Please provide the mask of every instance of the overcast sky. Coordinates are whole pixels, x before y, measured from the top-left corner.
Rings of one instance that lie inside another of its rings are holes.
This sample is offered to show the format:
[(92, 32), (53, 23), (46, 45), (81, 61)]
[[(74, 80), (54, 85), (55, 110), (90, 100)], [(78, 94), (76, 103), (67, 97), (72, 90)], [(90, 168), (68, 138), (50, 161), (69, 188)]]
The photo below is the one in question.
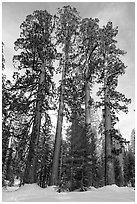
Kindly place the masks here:
[(14, 43), (19, 36), (20, 30), (20, 24), (24, 21), (26, 16), (31, 13), (35, 10), (46, 10), (52, 14), (56, 14), (57, 8), (61, 7), (65, 5), (70, 5), (75, 7), (80, 13), (81, 17), (90, 17), (95, 18), (95, 17), (99, 18), (101, 26), (106, 24), (110, 19), (114, 25), (119, 27), (119, 31), (117, 39), (118, 41), (118, 47), (127, 51), (126, 57), (121, 58), (127, 67), (126, 74), (121, 77), (120, 76), (118, 90), (125, 94), (127, 97), (132, 99), (132, 103), (129, 107), (129, 113), (127, 114), (123, 113), (119, 115), (120, 121), (117, 125), (121, 132), (123, 136), (129, 141), (132, 129), (135, 127), (135, 111), (134, 113), (135, 105), (135, 4), (132, 2), (109, 2), (65, 2), (67, 3), (61, 2), (2, 2), (2, 40), (5, 44), (4, 49), (4, 53), (6, 61), (6, 71), (7, 77), (11, 78), (13, 71), (15, 71), (12, 64), (12, 58), (15, 53), (14, 48)]

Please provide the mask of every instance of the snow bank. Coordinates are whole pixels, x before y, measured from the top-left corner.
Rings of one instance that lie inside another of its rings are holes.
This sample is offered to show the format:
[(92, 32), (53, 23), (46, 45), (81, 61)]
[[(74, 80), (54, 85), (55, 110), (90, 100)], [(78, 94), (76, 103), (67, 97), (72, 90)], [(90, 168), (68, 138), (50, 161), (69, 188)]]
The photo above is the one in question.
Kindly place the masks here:
[(121, 190), (121, 187), (116, 186), (118, 185), (112, 184), (114, 185), (108, 185), (98, 189), (101, 191), (117, 191)]
[(10, 187), (10, 192), (8, 187), (7, 190), (3, 190), (2, 195), (2, 199), (4, 202), (8, 201), (12, 202), (27, 201), (35, 201), (36, 198), (36, 201), (47, 198), (48, 197), (51, 195), (52, 196), (56, 194), (58, 194), (55, 190), (53, 185), (53, 187), (49, 187), (45, 189), (44, 189), (40, 187), (36, 184), (24, 184), (26, 185), (22, 186), (19, 188), (15, 190), (14, 186), (13, 188), (13, 192), (12, 189), (11, 191), (12, 187)]
[(14, 192), (13, 190), (12, 193), (10, 188), (10, 192), (8, 191), (3, 190), (2, 194), (2, 198), (3, 202), (9, 202), (7, 201), (14, 202), (64, 202), (134, 202), (135, 200), (135, 192), (133, 188), (129, 187), (119, 187), (115, 185), (102, 187), (97, 189), (93, 187), (90, 187), (89, 191), (81, 192), (65, 192), (57, 193), (56, 191), (56, 187), (54, 186), (49, 187), (45, 189), (40, 188), (37, 184), (27, 184), (17, 189), (13, 188)]

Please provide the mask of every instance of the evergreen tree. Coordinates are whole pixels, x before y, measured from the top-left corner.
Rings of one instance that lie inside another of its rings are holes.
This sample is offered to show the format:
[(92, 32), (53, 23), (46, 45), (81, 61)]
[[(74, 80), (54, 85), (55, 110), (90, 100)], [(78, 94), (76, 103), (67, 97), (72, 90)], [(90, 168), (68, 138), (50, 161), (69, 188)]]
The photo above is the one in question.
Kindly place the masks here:
[(98, 40), (99, 26), (98, 24), (99, 20), (90, 18), (91, 19), (85, 18), (83, 19), (82, 19), (80, 27), (80, 35), (81, 43), (79, 47), (80, 57), (81, 57), (80, 60), (79, 64), (81, 64), (80, 68), (81, 67), (83, 75), (84, 86), (85, 92), (85, 114), (86, 134), (88, 138), (88, 133), (90, 134), (91, 115), (91, 108), (93, 100), (91, 96), (91, 89), (93, 85), (95, 76), (95, 68), (97, 53), (96, 48), (97, 50), (98, 44)]
[(61, 46), (62, 48), (62, 52), (60, 60), (60, 68), (62, 68), (63, 69), (59, 71), (61, 72), (62, 70), (62, 76), (60, 89), (59, 106), (57, 124), (56, 129), (55, 142), (53, 160), (52, 170), (51, 179), (51, 185), (57, 185), (58, 183), (58, 175), (59, 159), (61, 143), (62, 132), (62, 128), (64, 109), (64, 97), (65, 87), (64, 82), (66, 78), (66, 76), (69, 72), (69, 70), (71, 58), (70, 56), (72, 52), (73, 43), (75, 42), (75, 36), (78, 25), (79, 17), (78, 13), (75, 8), (71, 8), (70, 6), (65, 6), (61, 9), (58, 9), (57, 23), (56, 26), (56, 32), (57, 45)]
[[(2, 72), (2, 172), (2, 177), (3, 185), (5, 185), (4, 179), (5, 181), (5, 179), (10, 181), (11, 183), (13, 180), (13, 178), (11, 170), (12, 151), (11, 140), (12, 136), (11, 127), (11, 120), (13, 119), (12, 116), (11, 111), (9, 111), (9, 107), (12, 102), (12, 95), (10, 91), (11, 83), (10, 81), (6, 79), (6, 77)], [(4, 71), (5, 67), (4, 49), (4, 43), (2, 43), (2, 71)]]
[(123, 171), (124, 165), (124, 152), (125, 147), (124, 147), (126, 142), (125, 140), (120, 133), (121, 132), (115, 129), (115, 132), (113, 129), (112, 142), (113, 140), (112, 145), (112, 151), (114, 159), (114, 165), (115, 179), (115, 183), (119, 186), (123, 186), (124, 184), (124, 169)]
[(47, 184), (48, 186), (50, 181), (51, 167), (52, 163), (53, 149), (53, 142), (51, 130), (52, 127), (50, 119), (48, 115), (45, 117), (48, 117), (45, 123), (43, 124), (42, 124), (40, 137), (39, 142), (38, 159), (38, 184), (43, 188), (47, 187)]
[(67, 169), (65, 173), (65, 177), (66, 183), (69, 183), (69, 190), (73, 191), (71, 190), (79, 189), (83, 191), (87, 189), (87, 187), (91, 186), (92, 185), (97, 187), (99, 171), (97, 151), (97, 144), (96, 139), (97, 141), (97, 136), (95, 131), (92, 131), (89, 137), (85, 137), (85, 123), (84, 110), (81, 110), (82, 115), (80, 118), (78, 110), (74, 116), (74, 106), (72, 106), (73, 110), (72, 114), (70, 118), (71, 120), (71, 124), (68, 130), (67, 135), (67, 143), (69, 147), (67, 150), (67, 157), (65, 156), (63, 164)]
[[(20, 92), (20, 97), (22, 96), (23, 100), (20, 104), (20, 98), (18, 98), (15, 104), (15, 107), (22, 106), (22, 109), (25, 110), (26, 114), (29, 114), (32, 122), (29, 147), (28, 149), (26, 167), (25, 169), (24, 180), (25, 183), (32, 183), (37, 182), (37, 167), (38, 151), (38, 147), (42, 116), (45, 111), (48, 115), (48, 110), (53, 108), (51, 100), (54, 92), (54, 85), (52, 81), (53, 71), (54, 69), (52, 64), (55, 57), (56, 52), (53, 45), (52, 40), (52, 33), (53, 29), (52, 20), (52, 16), (46, 11), (34, 11), (33, 14), (27, 16), (25, 21), (21, 25), (21, 32), (20, 37), (15, 43), (15, 50), (19, 50), (21, 52), (13, 58), (15, 64), (19, 70), (23, 69), (24, 71), (23, 75), (19, 77), (19, 74), (15, 73), (14, 76), (16, 82), (13, 87), (12, 90)], [(51, 104), (50, 106), (49, 101)]]
[(127, 151), (126, 150), (124, 157), (124, 183), (126, 186), (130, 184), (134, 187), (135, 187), (135, 156), (131, 150)]
[[(116, 113), (121, 110), (127, 112), (127, 106), (126, 106), (130, 101), (130, 99), (128, 99), (122, 94), (115, 90), (118, 84), (118, 79), (119, 75), (121, 75), (125, 73), (126, 66), (124, 64), (120, 59), (119, 56), (124, 54), (126, 53), (122, 50), (118, 49), (116, 46), (117, 41), (114, 39), (118, 33), (118, 28), (113, 28), (112, 22), (108, 22), (107, 25), (100, 29), (100, 46), (99, 50), (100, 52), (100, 56), (98, 60), (98, 65), (97, 65), (99, 68), (97, 73), (99, 76), (97, 82), (99, 83), (103, 83), (103, 87), (99, 89), (98, 95), (100, 95), (102, 100), (102, 102), (98, 104), (105, 106), (104, 107), (104, 116), (105, 138), (105, 163), (106, 161), (105, 170), (105, 179), (106, 185), (110, 184), (115, 183), (114, 174), (114, 169), (112, 153), (112, 139), (111, 132), (113, 128), (113, 118), (114, 116), (117, 120)], [(121, 105), (121, 102), (125, 103), (123, 104), (125, 105)]]

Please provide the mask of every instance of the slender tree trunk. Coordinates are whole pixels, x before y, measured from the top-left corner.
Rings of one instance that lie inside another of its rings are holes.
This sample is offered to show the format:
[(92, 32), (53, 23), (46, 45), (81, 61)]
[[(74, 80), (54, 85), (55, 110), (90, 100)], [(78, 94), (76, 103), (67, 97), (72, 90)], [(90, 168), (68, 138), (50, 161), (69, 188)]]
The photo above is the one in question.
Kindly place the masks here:
[(39, 138), (40, 132), (41, 120), (41, 116), (43, 100), (43, 91), (45, 80), (45, 68), (43, 63), (41, 70), (39, 85), (37, 99), (36, 104), (36, 108), (34, 121), (31, 135), (31, 139), (30, 144), (28, 156), (27, 160), (26, 167), (24, 175), (24, 183), (36, 183), (37, 181), (37, 155)]
[(110, 103), (108, 94), (107, 93), (106, 80), (107, 80), (105, 75), (105, 84), (104, 82), (105, 86), (105, 101), (104, 99), (105, 103), (105, 185), (111, 185), (115, 183), (114, 168), (112, 153), (112, 138), (110, 133), (111, 129), (111, 117), (109, 103)]

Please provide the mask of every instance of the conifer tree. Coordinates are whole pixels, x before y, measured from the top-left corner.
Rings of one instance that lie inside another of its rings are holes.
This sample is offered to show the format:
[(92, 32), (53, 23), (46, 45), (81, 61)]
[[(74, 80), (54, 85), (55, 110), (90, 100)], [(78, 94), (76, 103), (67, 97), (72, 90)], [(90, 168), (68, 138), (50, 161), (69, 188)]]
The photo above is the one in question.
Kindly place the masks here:
[(48, 115), (47, 114), (47, 119), (45, 123), (42, 124), (41, 128), (41, 132), (39, 141), (38, 158), (38, 184), (43, 188), (47, 187), (47, 185), (49, 185), (50, 180), (51, 167), (52, 163), (53, 149), (53, 140), (52, 138), (53, 136), (51, 131), (52, 127), (50, 119)]
[[(105, 181), (106, 185), (110, 184), (115, 183), (114, 174), (114, 169), (112, 153), (112, 137), (111, 132), (114, 126), (113, 125), (113, 116), (116, 120), (117, 118), (115, 114), (121, 110), (125, 112), (127, 112), (127, 104), (130, 103), (130, 99), (127, 99), (124, 94), (119, 93), (116, 89), (118, 84), (118, 79), (119, 75), (123, 75), (125, 72), (126, 67), (122, 61), (121, 61), (119, 56), (125, 55), (125, 51), (121, 50), (115, 46), (117, 42), (114, 38), (117, 36), (118, 32), (118, 28), (113, 28), (112, 22), (108, 22), (107, 25), (100, 29), (100, 56), (98, 60), (98, 68), (99, 74), (98, 83), (102, 83), (104, 85), (99, 90), (97, 94), (101, 96), (102, 102), (99, 104), (104, 106), (104, 110), (103, 112), (104, 116), (105, 138), (105, 164), (106, 162), (105, 169)], [(124, 105), (121, 104), (123, 103)]]
[(62, 48), (62, 52), (59, 65), (60, 66), (60, 70), (58, 71), (62, 72), (62, 76), (60, 89), (59, 104), (58, 114), (56, 130), (55, 141), (52, 170), (51, 179), (50, 185), (57, 185), (58, 183), (58, 175), (59, 161), (60, 149), (61, 145), (62, 129), (63, 118), (64, 110), (64, 97), (65, 87), (64, 83), (66, 78), (66, 76), (69, 72), (69, 70), (71, 59), (70, 55), (71, 55), (73, 47), (73, 43), (75, 43), (75, 39), (76, 31), (78, 27), (79, 16), (78, 13), (75, 8), (71, 8), (70, 6), (65, 6), (61, 9), (58, 9), (57, 19), (56, 30), (56, 35), (57, 45), (61, 46)]
[(9, 107), (12, 101), (12, 95), (10, 91), (11, 83), (10, 81), (6, 79), (6, 75), (3, 74), (3, 72), (5, 68), (5, 64), (4, 49), (4, 44), (2, 41), (2, 177), (3, 185), (5, 185), (4, 179), (11, 181), (13, 180), (13, 179), (11, 171), (12, 150), (11, 144), (10, 142), (12, 134), (11, 131), (11, 120), (13, 119), (10, 110), (9, 112)]
[(126, 186), (130, 184), (131, 185), (134, 187), (135, 187), (135, 156), (131, 149), (129, 149), (129, 150), (125, 152), (124, 159), (124, 185)]
[[(52, 99), (54, 86), (52, 79), (54, 67), (53, 66), (53, 60), (55, 59), (55, 55), (56, 51), (55, 50), (51, 39), (53, 30), (52, 20), (52, 16), (46, 11), (34, 11), (33, 14), (27, 16), (25, 21), (21, 25), (21, 32), (20, 37), (15, 43), (15, 49), (21, 52), (17, 55), (15, 55), (13, 59), (15, 66), (17, 66), (19, 70), (24, 70), (24, 74), (19, 77), (15, 72), (14, 77), (16, 80), (15, 84), (11, 90), (19, 90), (24, 100), (24, 107), (22, 107), (26, 112), (26, 113), (31, 115), (31, 121), (33, 121), (31, 128), (32, 128), (30, 138), (29, 148), (28, 153), (25, 171), (24, 178), (24, 183), (32, 183), (37, 182), (37, 169), (38, 147), (41, 124), (42, 115), (43, 111), (45, 112), (54, 107), (51, 107), (52, 103), (51, 99)], [(21, 105), (18, 98), (15, 106), (17, 107), (18, 104)], [(49, 106), (49, 100), (51, 103)]]
[(91, 115), (91, 111), (92, 101), (91, 92), (94, 81), (95, 75), (95, 67), (97, 55), (98, 40), (99, 26), (98, 24), (99, 20), (90, 18), (91, 19), (85, 18), (83, 19), (82, 19), (80, 27), (80, 35), (81, 43), (79, 47), (80, 51), (80, 63), (78, 64), (82, 64), (81, 67), (83, 74), (84, 85), (85, 91), (85, 118), (86, 130), (86, 134), (88, 137), (88, 132), (90, 132)]

